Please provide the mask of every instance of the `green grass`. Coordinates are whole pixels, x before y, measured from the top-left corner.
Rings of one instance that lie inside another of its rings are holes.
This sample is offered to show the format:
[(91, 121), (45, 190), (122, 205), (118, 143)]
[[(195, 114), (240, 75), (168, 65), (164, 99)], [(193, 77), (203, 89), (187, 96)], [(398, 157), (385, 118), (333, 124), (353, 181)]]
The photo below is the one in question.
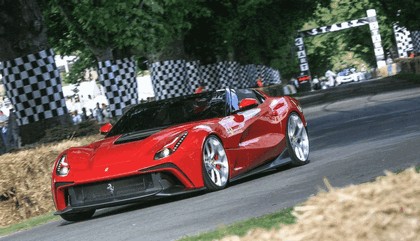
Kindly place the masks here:
[[(291, 213), (293, 208), (288, 208), (276, 213), (270, 214), (264, 216), (243, 221), (227, 226), (217, 228), (216, 230), (200, 234), (196, 236), (189, 236), (181, 239), (178, 241), (211, 241), (220, 239), (227, 236), (233, 235), (244, 236), (249, 230), (259, 228), (269, 229), (278, 227), (282, 224), (292, 224), (296, 222), (295, 217)], [(416, 171), (420, 173), (420, 165), (415, 167)], [(403, 170), (395, 172), (398, 173), (403, 171)], [(375, 179), (370, 180), (375, 182)]]
[(420, 76), (419, 74), (405, 73), (401, 73), (399, 74), (394, 77), (399, 78), (406, 80), (416, 83), (420, 84)]
[(4, 228), (0, 228), (0, 237), (19, 231), (29, 229), (42, 224), (53, 221), (57, 220), (60, 218), (57, 216), (53, 216), (53, 212), (50, 212), (50, 213), (39, 216), (32, 218), (29, 219), (17, 224), (14, 224)]
[(277, 228), (281, 224), (291, 224), (295, 223), (295, 217), (291, 213), (293, 208), (288, 208), (276, 213), (270, 214), (260, 217), (254, 218), (244, 221), (239, 222), (228, 226), (219, 227), (214, 231), (209, 232), (200, 234), (196, 236), (192, 236), (183, 238), (178, 241), (211, 241), (216, 239), (220, 239), (226, 236), (233, 235), (244, 236), (248, 231), (252, 229), (259, 228), (270, 229), (275, 227)]

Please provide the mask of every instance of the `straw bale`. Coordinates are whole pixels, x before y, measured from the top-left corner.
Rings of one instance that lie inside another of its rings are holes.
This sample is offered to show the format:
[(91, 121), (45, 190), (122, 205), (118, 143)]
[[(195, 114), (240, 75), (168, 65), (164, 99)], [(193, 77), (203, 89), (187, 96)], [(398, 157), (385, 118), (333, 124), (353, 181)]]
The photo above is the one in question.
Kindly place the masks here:
[(332, 188), (328, 181), (324, 181), (329, 191), (320, 193), (310, 198), (303, 204), (294, 208), (293, 213), (298, 220), (295, 224), (281, 227), (280, 229), (265, 230), (259, 229), (251, 230), (247, 235), (241, 238), (234, 236), (224, 238), (223, 241), (274, 240), (301, 241), (314, 241), (321, 240), (325, 241), (348, 240), (367, 240), (371, 241), (380, 240), (392, 240), (409, 241), (419, 240), (420, 234), (420, 174), (416, 172), (414, 168), (410, 168), (399, 174), (385, 172), (385, 176), (379, 177), (373, 182), (357, 185), (353, 185), (339, 189)]
[(21, 221), (25, 219), (47, 213), (54, 210), (54, 206), (50, 189), (52, 165), (58, 154), (70, 147), (84, 145), (100, 138), (98, 135), (88, 137), (62, 141), (21, 150), (17, 152), (5, 154), (0, 157), (0, 226), (7, 226)]

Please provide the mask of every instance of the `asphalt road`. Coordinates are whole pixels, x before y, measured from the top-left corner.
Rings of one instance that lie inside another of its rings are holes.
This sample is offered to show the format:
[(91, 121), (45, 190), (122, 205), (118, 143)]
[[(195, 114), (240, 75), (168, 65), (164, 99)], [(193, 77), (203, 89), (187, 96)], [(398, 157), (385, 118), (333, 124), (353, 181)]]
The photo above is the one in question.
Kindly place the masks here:
[(331, 100), (325, 103), (303, 107), (308, 120), (311, 148), (311, 164), (296, 168), (285, 168), (279, 171), (271, 171), (234, 183), (228, 188), (218, 192), (197, 194), (186, 197), (159, 201), (155, 203), (130, 205), (117, 208), (99, 210), (91, 220), (75, 223), (60, 220), (26, 231), (0, 238), (0, 240), (78, 240), (102, 240), (175, 240), (183, 236), (196, 234), (238, 221), (270, 213), (301, 203), (324, 187), (322, 180), (326, 176), (333, 186), (338, 187), (366, 182), (382, 174), (387, 170), (397, 171), (420, 164), (420, 85), (407, 89), (383, 93), (369, 94), (344, 100)]

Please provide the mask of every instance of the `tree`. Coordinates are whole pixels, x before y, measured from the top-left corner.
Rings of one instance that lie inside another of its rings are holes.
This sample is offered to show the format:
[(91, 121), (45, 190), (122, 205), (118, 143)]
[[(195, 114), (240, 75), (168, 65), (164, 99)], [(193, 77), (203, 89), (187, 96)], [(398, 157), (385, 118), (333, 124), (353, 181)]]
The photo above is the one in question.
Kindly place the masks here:
[(0, 60), (2, 63), (0, 66), (0, 71), (3, 76), (3, 83), (6, 88), (6, 93), (12, 104), (16, 112), (17, 118), (20, 125), (23, 144), (32, 142), (44, 134), (43, 131), (48, 127), (57, 125), (57, 121), (63, 124), (67, 114), (64, 97), (61, 88), (61, 81), (58, 70), (55, 64), (53, 52), (50, 48), (47, 37), (47, 28), (43, 20), (40, 8), (37, 1), (19, 0), (6, 0), (0, 2)]
[(420, 7), (420, 2), (417, 0), (402, 0), (398, 1), (390, 0), (376, 0), (378, 6), (382, 8), (387, 17), (393, 22), (405, 27), (411, 31), (420, 31), (420, 13), (419, 15)]
[(40, 9), (36, 1), (20, 0), (15, 1), (13, 0), (0, 1), (0, 61), (6, 61), (32, 53), (38, 52), (39, 50), (48, 49), (49, 47), (47, 36), (47, 29), (44, 23)]
[[(203, 12), (197, 3), (179, 0), (175, 1), (169, 0), (161, 1), (141, 0), (127, 1), (123, 0), (109, 1), (82, 1), (78, 0), (64, 1), (53, 0), (45, 3), (47, 7), (44, 13), (50, 27), (50, 39), (60, 53), (67, 54), (84, 52), (84, 57), (94, 57), (99, 61), (111, 60), (134, 55), (141, 57), (147, 56), (152, 61), (173, 54), (183, 55), (183, 53), (171, 51), (169, 47), (180, 39), (185, 30), (189, 28), (190, 24), (186, 19)], [(93, 61), (84, 61), (90, 65)]]
[[(376, 62), (373, 45), (370, 35), (370, 31), (368, 25), (344, 30), (337, 32), (324, 34), (306, 39), (306, 44), (309, 60), (309, 64), (312, 74), (323, 75), (327, 69), (333, 69), (336, 71), (353, 66), (360, 69), (364, 66), (376, 67)], [(392, 47), (392, 28), (382, 9), (373, 1), (369, 0), (358, 1), (346, 0), (332, 0), (328, 7), (320, 6), (316, 10), (312, 20), (305, 24), (304, 29), (311, 29), (316, 27), (325, 26), (350, 20), (366, 17), (366, 10), (371, 9), (376, 9), (380, 32), (382, 39), (382, 45), (385, 51), (389, 51)]]
[(291, 74), (296, 70), (297, 65), (292, 48), (294, 44), (293, 40), (295, 35), (312, 13), (318, 4), (325, 5), (327, 1), (322, 0), (314, 1), (305, 0), (287, 1), (259, 0), (245, 1), (227, 0), (221, 1), (206, 1), (205, 5), (211, 12), (210, 16), (205, 16), (192, 23), (192, 27), (186, 36), (186, 46), (188, 54), (200, 60), (205, 63), (209, 63), (222, 60), (234, 60), (246, 64), (250, 63), (267, 65), (281, 70), (286, 76)]

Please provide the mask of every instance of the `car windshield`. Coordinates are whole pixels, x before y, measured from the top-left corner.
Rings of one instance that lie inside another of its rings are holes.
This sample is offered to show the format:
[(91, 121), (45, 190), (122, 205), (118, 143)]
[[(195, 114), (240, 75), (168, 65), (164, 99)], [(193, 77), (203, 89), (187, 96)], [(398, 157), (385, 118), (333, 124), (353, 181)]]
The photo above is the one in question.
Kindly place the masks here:
[(226, 110), (225, 91), (216, 91), (214, 92), (206, 92), (199, 94), (192, 95), (184, 97), (180, 97), (159, 101), (136, 105), (129, 110), (121, 117), (108, 134), (107, 137), (135, 132), (139, 132), (154, 129), (164, 128), (168, 126), (189, 122), (213, 118), (226, 116)]

